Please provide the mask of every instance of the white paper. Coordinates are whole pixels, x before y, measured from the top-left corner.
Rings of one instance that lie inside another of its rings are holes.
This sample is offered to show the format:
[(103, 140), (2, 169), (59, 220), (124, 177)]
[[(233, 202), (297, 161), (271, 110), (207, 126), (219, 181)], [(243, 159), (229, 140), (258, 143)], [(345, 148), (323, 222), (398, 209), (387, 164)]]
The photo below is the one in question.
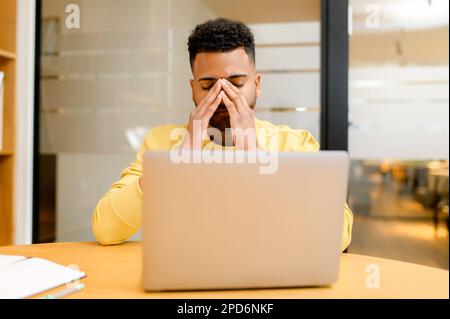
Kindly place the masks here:
[(8, 299), (25, 298), (45, 291), (52, 288), (66, 284), (78, 279), (85, 277), (85, 273), (78, 270), (63, 266), (47, 260), (39, 258), (28, 258), (17, 262), (9, 263), (4, 266), (0, 267), (0, 299)]
[(27, 257), (15, 255), (0, 255), (0, 267), (4, 266), (10, 263), (13, 263), (24, 259)]

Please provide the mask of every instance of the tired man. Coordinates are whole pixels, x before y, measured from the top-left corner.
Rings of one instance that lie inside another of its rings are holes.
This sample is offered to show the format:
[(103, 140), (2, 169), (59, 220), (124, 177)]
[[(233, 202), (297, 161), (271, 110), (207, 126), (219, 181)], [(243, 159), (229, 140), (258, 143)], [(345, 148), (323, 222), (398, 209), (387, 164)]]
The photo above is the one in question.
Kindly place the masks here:
[[(226, 148), (249, 150), (260, 148), (272, 151), (284, 151), (315, 152), (319, 150), (319, 144), (306, 129), (292, 129), (286, 126), (277, 126), (269, 122), (255, 119), (254, 112), (257, 97), (260, 93), (260, 76), (255, 69), (255, 48), (253, 35), (250, 29), (242, 23), (225, 19), (215, 19), (196, 26), (189, 38), (188, 43), (190, 62), (193, 77), (190, 81), (192, 96), (195, 107), (185, 125), (168, 125), (152, 128), (146, 136), (144, 142), (133, 163), (123, 171), (121, 179), (112, 185), (111, 190), (107, 192), (99, 202), (93, 214), (92, 227), (94, 235), (101, 244), (107, 245), (123, 243), (141, 227), (142, 203), (142, 186), (141, 182), (143, 154), (149, 150), (170, 150), (179, 145), (182, 149), (205, 148), (221, 149)], [(344, 218), (343, 235), (341, 246), (343, 251), (350, 244), (353, 216), (346, 203), (343, 207)], [(173, 138), (173, 131), (184, 128), (187, 133), (181, 141)], [(208, 128), (212, 128), (220, 134), (209, 135)], [(244, 138), (239, 134), (253, 131), (257, 134), (246, 134)]]

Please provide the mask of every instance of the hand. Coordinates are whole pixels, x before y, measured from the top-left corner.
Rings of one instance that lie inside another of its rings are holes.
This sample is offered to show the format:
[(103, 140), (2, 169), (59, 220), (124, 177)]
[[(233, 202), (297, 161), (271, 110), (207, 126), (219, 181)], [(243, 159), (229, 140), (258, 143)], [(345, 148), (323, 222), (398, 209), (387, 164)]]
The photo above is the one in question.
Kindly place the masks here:
[(220, 80), (218, 80), (211, 89), (208, 94), (199, 104), (193, 111), (189, 116), (188, 131), (189, 135), (184, 141), (182, 147), (191, 149), (196, 148), (201, 148), (203, 140), (207, 138), (207, 129), (211, 118), (221, 102), (225, 93), (222, 90), (222, 84)]
[(224, 93), (223, 100), (230, 117), (230, 125), (232, 130), (233, 142), (237, 149), (250, 150), (255, 150), (257, 147), (257, 143), (254, 112), (249, 106), (246, 99), (234, 85), (225, 79), (221, 79)]

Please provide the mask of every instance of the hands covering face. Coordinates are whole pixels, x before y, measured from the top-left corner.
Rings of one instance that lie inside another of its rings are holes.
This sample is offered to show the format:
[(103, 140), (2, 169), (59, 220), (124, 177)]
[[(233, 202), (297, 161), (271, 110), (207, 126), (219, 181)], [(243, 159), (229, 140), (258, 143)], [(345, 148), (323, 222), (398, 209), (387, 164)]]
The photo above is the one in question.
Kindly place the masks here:
[(191, 113), (189, 119), (188, 128), (190, 139), (186, 139), (183, 146), (191, 148), (200, 148), (203, 140), (208, 138), (206, 131), (214, 114), (220, 105), (225, 105), (227, 111), (229, 116), (229, 123), (231, 130), (233, 142), (237, 149), (242, 149), (247, 150), (256, 149), (256, 137), (254, 111), (248, 104), (246, 98), (241, 94), (240, 90), (231, 83), (225, 79), (218, 79), (206, 96)]

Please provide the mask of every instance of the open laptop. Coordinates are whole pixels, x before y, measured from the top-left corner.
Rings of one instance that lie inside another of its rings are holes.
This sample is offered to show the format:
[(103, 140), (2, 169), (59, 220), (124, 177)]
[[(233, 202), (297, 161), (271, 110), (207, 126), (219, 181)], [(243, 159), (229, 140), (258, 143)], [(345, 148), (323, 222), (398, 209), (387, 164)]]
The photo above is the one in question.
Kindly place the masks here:
[(289, 152), (276, 154), (276, 171), (271, 173), (261, 173), (261, 161), (238, 163), (179, 163), (169, 156), (169, 152), (147, 152), (144, 156), (143, 190), (144, 194), (143, 215), (143, 284), (145, 289), (150, 291), (228, 289), (321, 286), (335, 283), (338, 278), (348, 171), (348, 157), (346, 152), (336, 151), (322, 151), (314, 153)]

